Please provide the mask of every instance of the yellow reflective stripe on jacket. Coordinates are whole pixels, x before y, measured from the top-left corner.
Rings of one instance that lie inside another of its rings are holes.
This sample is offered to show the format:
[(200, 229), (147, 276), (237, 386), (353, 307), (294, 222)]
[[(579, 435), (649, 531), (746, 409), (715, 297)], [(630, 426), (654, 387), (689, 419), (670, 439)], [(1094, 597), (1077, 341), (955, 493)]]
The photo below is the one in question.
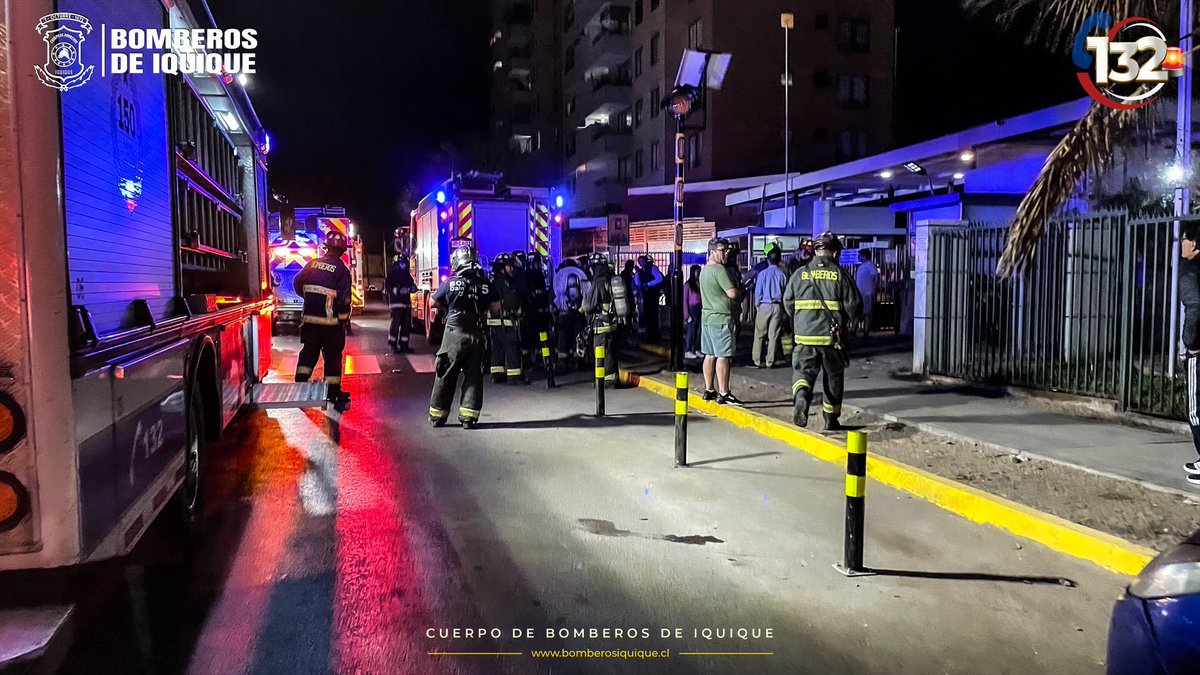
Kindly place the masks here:
[(817, 336), (803, 336), (797, 335), (795, 338), (795, 343), (799, 345), (810, 346), (830, 346), (834, 343), (831, 335)]
[(841, 302), (834, 300), (826, 300), (823, 307), (821, 299), (816, 300), (794, 300), (794, 308), (797, 310), (823, 310), (826, 306), (831, 311), (839, 311), (841, 308)]

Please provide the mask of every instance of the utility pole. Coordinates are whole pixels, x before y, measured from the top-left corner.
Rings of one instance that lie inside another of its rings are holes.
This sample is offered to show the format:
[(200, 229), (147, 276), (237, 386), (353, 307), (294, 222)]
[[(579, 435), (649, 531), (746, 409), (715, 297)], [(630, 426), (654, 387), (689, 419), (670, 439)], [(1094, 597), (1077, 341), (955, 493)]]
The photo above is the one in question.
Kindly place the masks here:
[(784, 100), (784, 163), (785, 173), (784, 198), (784, 209), (786, 226), (790, 231), (793, 216), (790, 205), (790, 90), (791, 86), (789, 36), (794, 27), (794, 14), (789, 12), (781, 13), (781, 26), (784, 32), (784, 63), (785, 69), (783, 78)]
[[(1190, 191), (1189, 184), (1192, 176), (1191, 155), (1192, 129), (1192, 83), (1191, 52), (1194, 41), (1191, 35), (1193, 31), (1193, 0), (1180, 0), (1180, 48), (1184, 56), (1184, 66), (1178, 82), (1175, 163), (1173, 174), (1177, 179), (1174, 192), (1174, 216), (1179, 219), (1190, 215)], [(1170, 323), (1172, 352), (1168, 360), (1169, 374), (1174, 377), (1176, 363), (1175, 352), (1179, 343), (1179, 320), (1181, 308), (1177, 297), (1181, 254), (1180, 246), (1181, 220), (1176, 220), (1173, 227), (1171, 304), (1172, 310)]]

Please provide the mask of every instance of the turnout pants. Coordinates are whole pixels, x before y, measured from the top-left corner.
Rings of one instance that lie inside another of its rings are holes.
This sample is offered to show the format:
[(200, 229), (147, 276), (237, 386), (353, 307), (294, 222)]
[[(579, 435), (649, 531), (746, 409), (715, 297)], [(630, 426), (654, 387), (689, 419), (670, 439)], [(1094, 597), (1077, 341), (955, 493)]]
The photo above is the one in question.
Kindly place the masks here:
[(609, 322), (597, 320), (593, 323), (594, 335), (594, 348), (604, 350), (604, 379), (606, 384), (610, 383), (615, 384), (618, 379), (618, 368), (614, 345), (615, 325)]
[(483, 378), (482, 363), (485, 346), (483, 335), (467, 332), (456, 326), (447, 326), (435, 363), (435, 379), (430, 401), (429, 415), (431, 419), (443, 421), (448, 418), (460, 373), (463, 378), (459, 412), (459, 421), (478, 421), (483, 403)]
[(410, 340), (411, 326), (411, 307), (406, 305), (398, 306), (393, 304), (390, 309), (391, 316), (391, 320), (388, 343), (394, 350), (398, 347), (407, 348)]
[(342, 325), (331, 325), (302, 324), (300, 331), (300, 338), (302, 346), (298, 359), (295, 382), (308, 382), (320, 357), (324, 357), (324, 381), (328, 386), (328, 394), (331, 399), (341, 393), (342, 359), (347, 335)]
[(557, 348), (560, 359), (565, 359), (574, 353), (576, 340), (584, 325), (584, 319), (579, 310), (573, 309), (565, 312), (561, 312), (558, 319), (557, 334)]
[(492, 344), (490, 372), (495, 376), (502, 375), (512, 378), (520, 377), (523, 373), (522, 366), (522, 353), (520, 341), (519, 327), (515, 321), (509, 320), (488, 319), (491, 332)]
[(765, 363), (762, 359), (762, 344), (765, 338), (767, 345), (766, 365), (774, 365), (777, 353), (777, 347), (780, 343), (783, 332), (784, 316), (781, 305), (774, 303), (757, 305), (752, 352), (752, 361), (756, 364)]
[(840, 415), (844, 391), (844, 374), (846, 363), (844, 352), (831, 346), (812, 346), (796, 345), (793, 352), (793, 378), (792, 393), (797, 405), (801, 404), (798, 395), (803, 395), (803, 405), (807, 406), (811, 398), (818, 372), (823, 374), (823, 389), (822, 412), (833, 417)]

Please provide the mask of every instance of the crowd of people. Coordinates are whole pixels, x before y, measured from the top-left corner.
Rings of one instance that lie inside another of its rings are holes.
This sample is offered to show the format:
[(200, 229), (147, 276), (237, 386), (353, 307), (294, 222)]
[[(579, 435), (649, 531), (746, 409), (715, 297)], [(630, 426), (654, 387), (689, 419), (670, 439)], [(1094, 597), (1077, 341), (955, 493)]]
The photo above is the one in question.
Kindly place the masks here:
[[(482, 401), (482, 378), (489, 372), (494, 383), (529, 384), (528, 370), (539, 367), (563, 369), (592, 368), (595, 347), (604, 347), (604, 385), (617, 386), (616, 343), (661, 341), (661, 304), (674, 304), (667, 278), (649, 255), (626, 261), (619, 273), (602, 253), (566, 259), (551, 273), (541, 255), (522, 251), (494, 256), (487, 272), (469, 247), (452, 254), (453, 277), (437, 289), (432, 301), (442, 309), (445, 333), (436, 363), (437, 380), (429, 412), (432, 424), (444, 425), (459, 375), (463, 377), (459, 421), (468, 429), (477, 422)], [(796, 425), (806, 426), (817, 375), (823, 374), (822, 412), (828, 429), (838, 429), (846, 359), (845, 337), (869, 330), (878, 272), (867, 249), (860, 250), (857, 270), (851, 275), (838, 265), (843, 244), (830, 232), (804, 244), (784, 262), (785, 251), (777, 241), (766, 244), (763, 259), (743, 273), (736, 244), (718, 236), (709, 242), (706, 265), (691, 265), (684, 285), (685, 359), (702, 361), (706, 400), (725, 405), (742, 405), (729, 386), (742, 327), (754, 327), (749, 360), (757, 368), (777, 368), (790, 356)], [(401, 255), (386, 282), (393, 321), (388, 341), (397, 353), (409, 351), (410, 295), (416, 286)], [(556, 353), (552, 363), (542, 362), (543, 346)]]

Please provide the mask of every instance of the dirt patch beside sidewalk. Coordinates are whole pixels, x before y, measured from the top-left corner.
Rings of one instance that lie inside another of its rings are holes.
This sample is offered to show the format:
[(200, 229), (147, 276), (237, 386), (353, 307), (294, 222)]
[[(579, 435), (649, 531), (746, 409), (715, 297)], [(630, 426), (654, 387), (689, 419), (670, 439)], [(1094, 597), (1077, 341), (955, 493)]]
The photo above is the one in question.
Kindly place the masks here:
[[(1157, 550), (1173, 545), (1200, 527), (1200, 495), (1195, 499), (1151, 489), (1133, 482), (1092, 474), (1080, 469), (1035, 459), (1019, 458), (983, 448), (859, 414), (843, 414), (842, 423), (852, 427), (862, 426), (869, 433), (870, 451), (941, 476)], [(790, 392), (783, 388), (738, 375), (735, 369), (731, 385), (751, 410), (791, 424)], [(810, 421), (809, 431), (824, 432), (818, 405), (813, 407), (816, 413)], [(844, 439), (845, 433), (829, 434)]]

